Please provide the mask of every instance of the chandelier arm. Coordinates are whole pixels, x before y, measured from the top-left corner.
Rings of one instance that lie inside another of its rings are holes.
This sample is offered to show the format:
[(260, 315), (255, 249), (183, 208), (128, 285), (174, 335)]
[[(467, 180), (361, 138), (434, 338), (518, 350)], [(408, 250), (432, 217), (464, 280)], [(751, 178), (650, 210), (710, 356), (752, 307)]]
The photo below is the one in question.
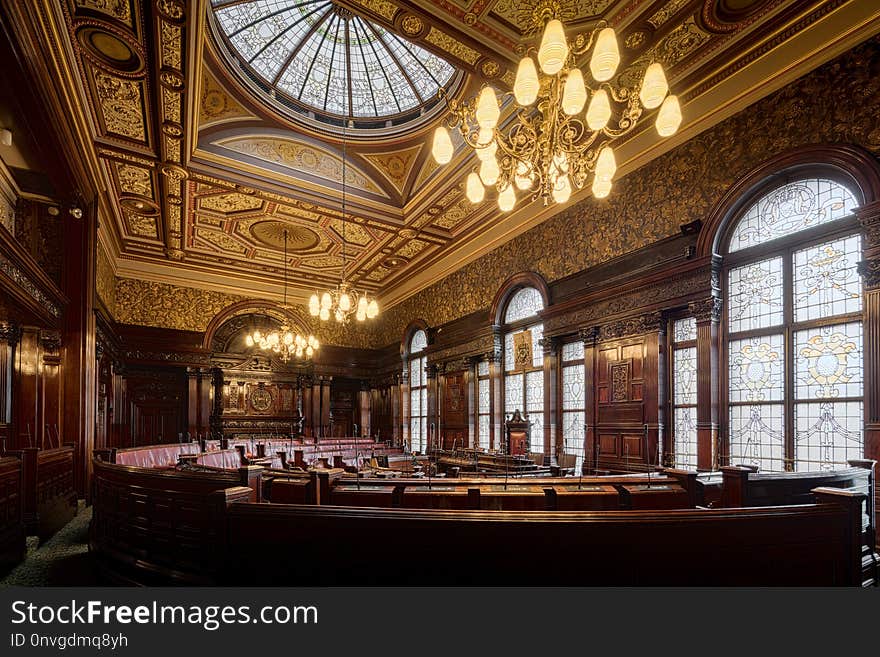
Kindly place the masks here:
[(586, 32), (579, 33), (569, 45), (570, 54), (578, 57), (584, 55), (592, 47), (599, 32), (604, 28), (609, 26), (608, 21), (600, 18), (590, 32), (588, 37)]

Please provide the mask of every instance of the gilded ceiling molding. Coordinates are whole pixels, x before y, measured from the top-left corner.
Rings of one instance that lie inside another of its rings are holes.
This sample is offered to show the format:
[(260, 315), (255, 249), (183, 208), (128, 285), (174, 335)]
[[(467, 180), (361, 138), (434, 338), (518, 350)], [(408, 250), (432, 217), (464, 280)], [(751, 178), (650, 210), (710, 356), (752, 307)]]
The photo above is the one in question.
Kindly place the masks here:
[(101, 120), (107, 132), (144, 143), (148, 140), (145, 125), (145, 110), (143, 96), (143, 83), (134, 81), (111, 75), (102, 71), (95, 69), (93, 73), (95, 88), (101, 113)]
[(132, 0), (76, 0), (76, 7), (97, 11), (123, 23), (130, 27), (134, 27), (133, 21)]
[(219, 83), (214, 75), (205, 66), (202, 82), (198, 121), (199, 129), (230, 121), (248, 119), (256, 119), (255, 115), (247, 110)]
[[(342, 176), (342, 158), (335, 154), (312, 145), (278, 137), (249, 136), (226, 138), (212, 143), (231, 151), (269, 162), (294, 171), (312, 175), (341, 184)], [(354, 165), (347, 161), (346, 166), (346, 185), (365, 191), (387, 196), (380, 186)]]
[(56, 318), (60, 318), (61, 312), (58, 306), (14, 263), (0, 252), (0, 271), (13, 281), (29, 296), (41, 306), (47, 310), (50, 315)]
[(424, 145), (420, 143), (410, 148), (389, 152), (364, 152), (359, 155), (371, 164), (390, 182), (402, 196), (408, 181)]

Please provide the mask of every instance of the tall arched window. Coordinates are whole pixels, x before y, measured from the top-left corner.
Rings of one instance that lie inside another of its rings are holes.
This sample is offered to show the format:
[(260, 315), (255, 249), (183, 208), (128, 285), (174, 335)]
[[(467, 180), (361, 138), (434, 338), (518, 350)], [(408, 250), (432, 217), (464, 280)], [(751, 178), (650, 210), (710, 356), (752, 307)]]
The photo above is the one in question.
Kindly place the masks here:
[(427, 337), (425, 331), (417, 330), (411, 337), (408, 350), (409, 358), (410, 410), (410, 450), (425, 453), (427, 445), (427, 381), (426, 372), (427, 358), (422, 353), (427, 345)]
[(532, 452), (543, 452), (544, 402), (543, 361), (543, 348), (538, 344), (543, 335), (543, 327), (536, 316), (544, 307), (542, 294), (534, 287), (524, 287), (512, 294), (507, 303), (504, 316), (504, 404), (505, 417), (518, 409), (522, 412), (527, 412), (532, 423), (530, 448)]
[(728, 427), (727, 446), (730, 464), (754, 464), (766, 471), (831, 469), (846, 466), (846, 460), (863, 457), (862, 285), (855, 266), (861, 258), (861, 239), (853, 212), (859, 203), (854, 193), (841, 183), (822, 177), (798, 178), (771, 189), (746, 208), (728, 234), (724, 273), (726, 296), (724, 319), (728, 385), (727, 406)]

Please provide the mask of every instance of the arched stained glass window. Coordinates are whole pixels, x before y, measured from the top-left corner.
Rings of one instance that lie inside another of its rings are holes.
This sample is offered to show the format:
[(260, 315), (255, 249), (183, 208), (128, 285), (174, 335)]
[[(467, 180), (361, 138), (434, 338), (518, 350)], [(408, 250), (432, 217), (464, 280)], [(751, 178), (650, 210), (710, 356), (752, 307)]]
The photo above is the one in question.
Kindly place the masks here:
[(850, 215), (858, 203), (852, 192), (836, 181), (818, 178), (810, 178), (789, 183), (774, 189), (760, 198), (743, 215), (732, 234), (728, 252), (735, 252)]
[[(785, 184), (759, 197), (733, 226), (725, 269), (728, 439), (729, 461), (733, 464), (754, 464), (767, 471), (832, 469), (846, 466), (846, 460), (863, 456), (862, 285), (855, 266), (861, 258), (861, 237), (851, 211), (858, 205), (854, 194), (839, 183), (817, 177)], [(772, 252), (759, 245), (786, 236)], [(828, 230), (820, 235), (807, 229), (827, 223)]]
[(530, 448), (532, 452), (543, 452), (544, 410), (543, 349), (540, 344), (543, 333), (543, 326), (537, 315), (543, 308), (543, 299), (538, 289), (531, 287), (525, 287), (515, 292), (508, 300), (504, 315), (507, 330), (504, 339), (504, 413), (507, 418), (517, 410), (523, 413), (527, 412), (532, 423)]
[(427, 346), (427, 337), (425, 331), (417, 330), (410, 340), (408, 352), (409, 354), (408, 371), (410, 388), (410, 450), (425, 453), (427, 448), (427, 378), (425, 370), (427, 365), (427, 358), (422, 353)]

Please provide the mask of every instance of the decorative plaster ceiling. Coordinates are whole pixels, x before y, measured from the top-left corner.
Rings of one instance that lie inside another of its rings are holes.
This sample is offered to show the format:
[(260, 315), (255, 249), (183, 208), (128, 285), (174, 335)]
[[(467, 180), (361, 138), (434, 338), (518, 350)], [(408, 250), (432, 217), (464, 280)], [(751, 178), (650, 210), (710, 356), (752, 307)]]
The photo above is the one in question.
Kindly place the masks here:
[[(81, 78), (68, 89), (87, 114), (92, 133), (79, 147), (93, 150), (101, 164), (99, 186), (109, 190), (99, 236), (119, 275), (276, 299), (282, 297), (282, 260), (278, 237), (285, 226), (293, 239), (289, 262), (293, 298), (304, 301), (315, 287), (338, 280), (342, 264), (344, 228), (348, 277), (376, 294), (384, 307), (397, 302), (566, 207), (521, 203), (513, 213), (500, 215), (493, 195), (474, 207), (463, 197), (462, 172), (474, 164), (460, 147), (451, 165), (439, 169), (430, 157), (430, 133), (442, 115), (438, 108), (415, 128), (381, 124), (372, 130), (352, 130), (346, 137), (346, 212), (342, 224), (342, 140), (338, 130), (320, 122), (295, 122), (259, 98), (229, 67), (207, 28), (211, 10), (207, 0), (121, 0), (114, 2), (83, 0), (43, 1), (47, 16), (66, 31), (70, 47), (54, 56), (76, 58), (67, 63)], [(652, 0), (562, 0), (563, 17), (571, 35), (588, 29), (601, 17), (618, 31), (623, 61), (617, 82), (634, 86), (651, 59), (663, 62), (686, 119), (679, 134), (661, 143), (651, 130), (637, 131), (615, 148), (621, 176), (880, 31), (880, 4), (853, 0)], [(512, 83), (518, 59), (540, 32), (517, 0), (336, 0), (339, 6), (449, 61), (468, 76), (462, 94), (472, 94), (485, 81), (505, 90)]]

